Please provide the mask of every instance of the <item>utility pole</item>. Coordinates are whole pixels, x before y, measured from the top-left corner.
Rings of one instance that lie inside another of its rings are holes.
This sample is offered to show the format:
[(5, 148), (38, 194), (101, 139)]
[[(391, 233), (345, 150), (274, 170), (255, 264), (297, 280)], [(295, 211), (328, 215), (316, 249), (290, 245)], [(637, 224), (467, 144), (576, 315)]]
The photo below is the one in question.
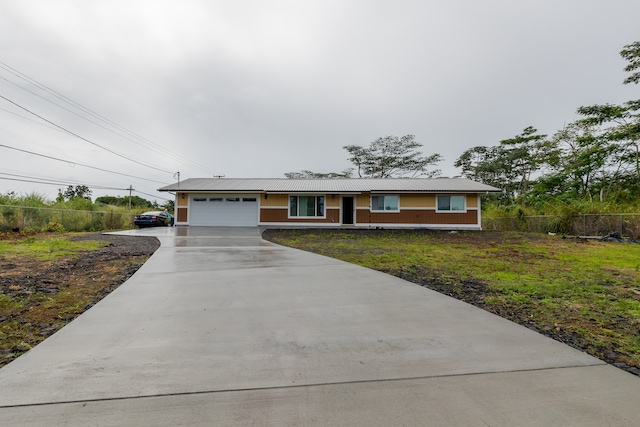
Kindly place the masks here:
[(134, 191), (134, 188), (133, 190), (132, 185), (130, 185), (129, 190), (129, 197), (128, 206), (129, 212), (131, 209), (131, 205), (132, 191)]

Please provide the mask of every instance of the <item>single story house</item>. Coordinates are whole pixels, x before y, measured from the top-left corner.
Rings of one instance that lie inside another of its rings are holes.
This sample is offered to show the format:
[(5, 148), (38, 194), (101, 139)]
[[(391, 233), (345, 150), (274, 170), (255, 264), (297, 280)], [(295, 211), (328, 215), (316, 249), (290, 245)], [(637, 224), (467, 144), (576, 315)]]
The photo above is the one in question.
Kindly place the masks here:
[(175, 194), (175, 224), (194, 226), (257, 226), (290, 227), (306, 226), (321, 227), (405, 228), (462, 229), (481, 230), (480, 195), (489, 192), (499, 192), (497, 188), (465, 179), (456, 178), (412, 179), (405, 178), (385, 179), (352, 178), (348, 179), (262, 179), (197, 178), (192, 178), (163, 187), (158, 190)]

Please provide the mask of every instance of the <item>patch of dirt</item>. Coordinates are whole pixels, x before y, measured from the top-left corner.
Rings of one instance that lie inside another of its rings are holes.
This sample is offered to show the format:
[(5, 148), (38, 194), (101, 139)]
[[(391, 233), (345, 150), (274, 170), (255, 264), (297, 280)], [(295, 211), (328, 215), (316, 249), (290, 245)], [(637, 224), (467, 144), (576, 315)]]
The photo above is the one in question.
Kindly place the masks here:
[[(5, 312), (0, 314), (0, 367), (8, 363), (56, 331), (91, 307), (131, 277), (160, 246), (159, 241), (154, 237), (104, 235), (96, 233), (73, 236), (70, 240), (97, 240), (109, 243), (106, 247), (93, 251), (86, 251), (54, 261), (36, 261), (32, 259), (18, 258), (6, 259), (0, 256), (0, 297), (7, 301)], [(18, 233), (3, 233), (2, 239), (22, 239), (25, 235)]]

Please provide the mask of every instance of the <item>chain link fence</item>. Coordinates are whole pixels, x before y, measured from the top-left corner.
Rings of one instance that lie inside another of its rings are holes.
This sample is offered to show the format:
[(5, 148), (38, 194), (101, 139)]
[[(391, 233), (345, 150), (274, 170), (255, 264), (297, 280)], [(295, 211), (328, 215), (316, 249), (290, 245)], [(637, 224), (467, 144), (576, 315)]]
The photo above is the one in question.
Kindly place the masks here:
[(133, 214), (126, 212), (74, 210), (6, 205), (0, 205), (0, 231), (58, 231), (62, 228), (66, 231), (95, 231), (129, 229), (133, 228)]
[(570, 216), (532, 216), (510, 217), (482, 217), (482, 226), (484, 230), (509, 231), (520, 231), (546, 233), (550, 232), (578, 236), (604, 236), (611, 233), (618, 233), (623, 237), (627, 237), (633, 240), (640, 239), (640, 214), (579, 214)]

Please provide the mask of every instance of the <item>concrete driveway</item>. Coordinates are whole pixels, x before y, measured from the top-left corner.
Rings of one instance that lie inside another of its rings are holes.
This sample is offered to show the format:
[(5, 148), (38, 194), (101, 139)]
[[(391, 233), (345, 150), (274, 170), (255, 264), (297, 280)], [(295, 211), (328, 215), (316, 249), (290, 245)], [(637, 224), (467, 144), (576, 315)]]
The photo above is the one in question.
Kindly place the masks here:
[(571, 426), (636, 426), (640, 417), (640, 379), (567, 346), (474, 307), (397, 278), (329, 258), (271, 244), (261, 239), (256, 228), (188, 228), (138, 229), (125, 234), (157, 236), (163, 245), (130, 280), (53, 336), (0, 371), (0, 425), (168, 425), (294, 425)]

